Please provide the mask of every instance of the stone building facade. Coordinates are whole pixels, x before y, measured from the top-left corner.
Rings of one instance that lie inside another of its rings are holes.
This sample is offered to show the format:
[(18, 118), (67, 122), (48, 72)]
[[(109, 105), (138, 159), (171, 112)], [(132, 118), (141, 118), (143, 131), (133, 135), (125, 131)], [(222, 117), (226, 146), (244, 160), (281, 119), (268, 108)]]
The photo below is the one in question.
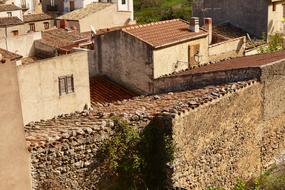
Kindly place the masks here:
[(261, 37), (265, 34), (271, 34), (277, 32), (283, 32), (284, 28), (283, 19), (285, 14), (284, 11), (284, 0), (198, 0), (193, 5), (193, 16), (197, 16), (202, 18), (207, 17), (212, 17), (215, 25), (221, 24), (222, 23), (229, 22), (234, 25), (243, 29), (251, 34), (256, 36)]
[[(208, 62), (208, 47), (209, 43), (208, 38), (208, 32), (202, 29), (195, 32), (189, 30), (189, 24), (182, 20), (170, 20), (155, 23), (125, 27), (104, 30), (98, 32), (95, 39), (95, 43), (96, 63), (94, 67), (96, 73), (106, 75), (114, 81), (119, 83), (136, 92), (141, 93), (153, 93), (153, 79), (158, 78), (164, 75), (190, 68), (190, 67)], [(161, 35), (162, 31), (165, 35)]]

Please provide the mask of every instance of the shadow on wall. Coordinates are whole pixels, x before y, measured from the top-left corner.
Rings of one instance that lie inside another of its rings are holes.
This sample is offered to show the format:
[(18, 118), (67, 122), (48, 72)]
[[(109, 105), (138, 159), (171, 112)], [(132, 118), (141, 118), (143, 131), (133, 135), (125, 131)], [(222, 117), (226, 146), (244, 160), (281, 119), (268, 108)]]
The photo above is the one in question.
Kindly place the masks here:
[[(115, 134), (103, 144), (96, 154), (96, 159), (90, 166), (86, 174), (86, 178), (93, 178), (89, 182), (84, 184), (84, 187), (92, 187), (96, 189), (164, 189), (172, 186), (172, 184), (168, 177), (172, 175), (171, 170), (169, 170), (169, 166), (173, 158), (173, 151), (172, 142), (170, 138), (171, 128), (163, 126), (165, 121), (152, 122), (140, 132), (122, 121), (115, 120)], [(100, 176), (96, 175), (100, 172)]]

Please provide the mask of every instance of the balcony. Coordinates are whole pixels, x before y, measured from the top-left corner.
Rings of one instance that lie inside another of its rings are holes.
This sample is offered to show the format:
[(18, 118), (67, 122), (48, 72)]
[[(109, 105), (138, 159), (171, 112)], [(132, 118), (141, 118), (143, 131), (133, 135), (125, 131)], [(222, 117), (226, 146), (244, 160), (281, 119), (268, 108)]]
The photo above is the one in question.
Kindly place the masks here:
[(47, 11), (52, 12), (57, 12), (58, 10), (58, 9), (57, 5), (47, 5)]

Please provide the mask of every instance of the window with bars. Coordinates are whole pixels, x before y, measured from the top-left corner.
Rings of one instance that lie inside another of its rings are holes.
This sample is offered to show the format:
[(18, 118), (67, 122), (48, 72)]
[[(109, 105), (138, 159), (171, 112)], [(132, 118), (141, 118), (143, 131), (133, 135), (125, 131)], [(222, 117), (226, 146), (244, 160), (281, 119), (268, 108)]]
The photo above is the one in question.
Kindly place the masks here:
[(74, 84), (73, 75), (68, 75), (70, 76), (63, 76), (58, 78), (59, 84), (59, 95), (61, 96), (67, 94), (73, 93), (74, 91)]

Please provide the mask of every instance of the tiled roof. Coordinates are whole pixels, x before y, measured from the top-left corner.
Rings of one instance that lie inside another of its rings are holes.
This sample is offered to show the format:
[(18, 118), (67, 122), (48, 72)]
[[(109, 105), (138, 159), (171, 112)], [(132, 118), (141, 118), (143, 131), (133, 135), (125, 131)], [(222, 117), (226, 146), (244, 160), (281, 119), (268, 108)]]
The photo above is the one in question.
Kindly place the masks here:
[(17, 60), (21, 58), (22, 58), (22, 56), (18, 54), (8, 51), (4, 49), (0, 48), (0, 53), (3, 57), (3, 58), (7, 59), (11, 61)]
[(40, 40), (39, 41), (52, 47), (59, 48), (60, 48), (72, 45), (81, 41), (85, 41), (84, 40), (88, 41), (89, 39), (84, 35), (83, 35), (76, 31), (67, 31), (63, 29), (51, 29), (53, 30), (49, 30), (42, 33), (42, 39)]
[(177, 43), (199, 37), (206, 36), (208, 33), (202, 29), (197, 33), (189, 31), (189, 25), (186, 21), (179, 19), (175, 19), (171, 20), (156, 22), (148, 24), (140, 25), (133, 26), (122, 29), (122, 30), (135, 37), (156, 48), (163, 46), (172, 44)]
[(11, 4), (0, 4), (0, 12), (8, 11), (12, 11), (21, 10), (21, 8), (16, 6), (17, 5)]
[(1, 27), (5, 26), (9, 26), (23, 24), (23, 21), (21, 20), (17, 17), (0, 17), (0, 27), (3, 26)]
[(173, 75), (187, 75), (191, 74), (204, 73), (220, 71), (237, 69), (246, 68), (257, 68), (262, 66), (265, 65), (273, 63), (273, 62), (285, 60), (285, 51), (280, 51), (278, 52), (265, 54), (261, 54), (236, 58), (224, 61), (219, 63), (211, 64), (182, 72)]
[(136, 96), (136, 94), (130, 91), (111, 81), (105, 77), (101, 76), (97, 76), (99, 77), (94, 77), (90, 79), (90, 86), (91, 100), (92, 104), (97, 103), (104, 103), (117, 101), (127, 99), (129, 99), (135, 96)]
[[(74, 20), (79, 20), (88, 16), (91, 14), (95, 13), (108, 7), (113, 4), (109, 3), (92, 3), (88, 5), (87, 6), (87, 7), (79, 9), (73, 11), (63, 15), (57, 18), (57, 19)], [(107, 17), (106, 19), (108, 19)]]
[(39, 13), (41, 14), (33, 14), (25, 15), (23, 16), (24, 22), (34, 22), (38, 21), (49, 20), (53, 19), (53, 17), (49, 15), (44, 13)]

